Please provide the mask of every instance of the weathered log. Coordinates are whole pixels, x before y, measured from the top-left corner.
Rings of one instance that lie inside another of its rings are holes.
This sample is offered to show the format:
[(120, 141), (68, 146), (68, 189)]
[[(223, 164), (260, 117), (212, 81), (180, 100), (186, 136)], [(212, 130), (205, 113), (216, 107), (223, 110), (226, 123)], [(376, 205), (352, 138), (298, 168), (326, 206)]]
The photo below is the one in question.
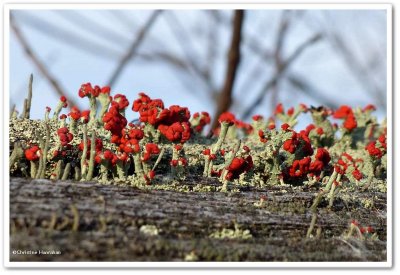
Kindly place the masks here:
[[(317, 191), (304, 188), (282, 187), (275, 187), (265, 192), (258, 190), (250, 190), (237, 193), (203, 192), (180, 192), (157, 190), (143, 190), (113, 185), (102, 185), (89, 182), (55, 181), (39, 179), (33, 180), (17, 178), (12, 178), (10, 184), (10, 229), (11, 261), (181, 261), (191, 259), (201, 261), (386, 261), (386, 193), (361, 192), (352, 194), (351, 201), (338, 196), (331, 210), (326, 210), (327, 201), (321, 202), (315, 228), (321, 228), (319, 237), (304, 239), (313, 214), (309, 210)], [(356, 219), (363, 225), (373, 227), (380, 240), (369, 240), (345, 239), (344, 234), (348, 229), (352, 219)], [(248, 239), (216, 239), (209, 236), (225, 228), (234, 229), (236, 224), (240, 229), (249, 230), (252, 237)], [(59, 252), (62, 254), (19, 254), (28, 251), (37, 251)], [(262, 207), (254, 205), (263, 194), (268, 196)], [(373, 207), (362, 202), (366, 200), (373, 200)]]

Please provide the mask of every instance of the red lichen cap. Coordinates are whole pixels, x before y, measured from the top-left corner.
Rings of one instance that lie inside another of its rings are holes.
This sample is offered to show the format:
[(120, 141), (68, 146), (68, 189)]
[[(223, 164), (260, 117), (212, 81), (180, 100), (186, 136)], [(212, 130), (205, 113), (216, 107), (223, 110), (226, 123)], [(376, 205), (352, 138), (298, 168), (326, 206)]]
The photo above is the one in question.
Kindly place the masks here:
[(149, 171), (149, 178), (152, 179), (154, 178), (156, 174), (154, 170), (150, 170), (152, 171)]
[(130, 139), (134, 139), (139, 140), (143, 139), (144, 135), (144, 133), (142, 129), (138, 128), (133, 128), (129, 130), (128, 135)]
[(174, 142), (178, 142), (183, 143), (190, 139), (191, 135), (191, 130), (190, 126), (188, 122), (176, 122), (169, 126), (167, 125), (159, 125), (158, 129), (169, 141)]
[(283, 114), (284, 113), (284, 109), (282, 103), (279, 103), (276, 107), (274, 113), (274, 115), (281, 114)]
[(362, 111), (364, 112), (371, 111), (375, 111), (376, 109), (376, 108), (373, 104), (369, 104), (363, 108)]
[(357, 127), (357, 122), (353, 113), (350, 113), (347, 117), (345, 121), (344, 122), (343, 127), (347, 129), (348, 131), (352, 131), (353, 129)]
[(353, 171), (352, 174), (355, 179), (359, 181), (359, 179), (360, 181), (363, 177), (362, 173), (358, 170), (357, 169)]
[(307, 105), (306, 105), (302, 103), (301, 104), (300, 102), (299, 107), (302, 112), (307, 112), (308, 110), (308, 109)]
[(315, 158), (320, 161), (322, 161), (323, 164), (326, 165), (330, 162), (331, 158), (328, 150), (324, 148), (318, 148), (316, 153)]
[(73, 136), (70, 132), (69, 134), (69, 129), (66, 127), (62, 127), (57, 130), (57, 133), (59, 137), (60, 142), (62, 146), (65, 146), (73, 140)]
[(288, 129), (289, 127), (290, 129), (290, 125), (287, 123), (285, 123), (281, 125), (281, 129), (284, 129), (282, 130), (287, 131)]
[(188, 163), (186, 158), (181, 157), (181, 158), (178, 159), (180, 165), (185, 166), (187, 166), (187, 162)]
[(133, 102), (132, 109), (135, 112), (139, 112), (144, 105), (146, 105), (152, 101), (149, 96), (148, 97), (145, 93), (141, 92), (140, 94), (139, 92), (139, 99), (137, 99)]
[(268, 129), (270, 130), (274, 130), (276, 127), (275, 123), (274, 122), (270, 122), (268, 125)]
[(261, 130), (258, 131), (258, 135), (260, 139), (260, 140), (262, 143), (266, 143), (268, 141), (265, 136), (264, 132)]
[(343, 105), (339, 107), (340, 108), (336, 110), (333, 115), (334, 118), (346, 118), (349, 114), (353, 113), (352, 108), (346, 105)]
[(261, 115), (255, 115), (251, 118), (255, 121), (259, 121), (263, 120), (263, 116)]
[(86, 124), (87, 123), (88, 123), (90, 115), (90, 110), (85, 110), (81, 112), (81, 118), (82, 122)]
[(80, 95), (78, 96), (82, 98), (84, 97), (92, 94), (93, 92), (93, 88), (91, 84), (92, 83), (84, 83), (86, 84), (82, 84), (80, 88), (78, 94)]
[[(167, 120), (171, 112), (167, 109), (164, 109), (164, 103), (159, 99), (152, 100), (144, 95), (141, 99), (137, 100), (134, 104), (134, 108), (139, 110), (140, 118), (139, 118), (141, 122), (148, 123), (156, 127), (163, 122), (165, 125), (165, 120)], [(171, 123), (166, 123), (169, 125)]]
[(71, 109), (70, 113), (68, 115), (73, 119), (76, 121), (80, 119), (81, 117), (81, 113), (79, 109), (75, 106), (74, 105)]
[(41, 151), (39, 147), (35, 145), (30, 148), (25, 150), (25, 155), (26, 159), (30, 161), (34, 161), (39, 160)]
[(198, 122), (197, 126), (194, 127), (194, 131), (198, 133), (202, 132), (204, 128), (207, 124), (210, 124), (211, 120), (210, 115), (206, 112), (201, 112), (201, 114), (197, 112), (193, 116), (194, 119), (196, 119), (200, 118)]
[(235, 116), (230, 112), (226, 112), (222, 113), (219, 117), (218, 121), (221, 123), (223, 123), (234, 124), (236, 120)]
[[(109, 96), (111, 88), (109, 86), (105, 86), (101, 88), (100, 93), (104, 94), (108, 94)], [(129, 103), (128, 104), (129, 106)]]
[(157, 144), (149, 143), (145, 145), (145, 151), (143, 156), (142, 161), (146, 162), (147, 161), (151, 158), (151, 155), (155, 155), (160, 153), (160, 150)]
[(283, 149), (288, 152), (292, 154), (295, 152), (297, 144), (298, 144), (297, 140), (291, 139), (286, 140), (283, 144)]
[(292, 116), (294, 113), (294, 107), (292, 107), (288, 109), (287, 114), (288, 116)]
[(103, 122), (105, 123), (104, 126), (105, 129), (110, 131), (113, 135), (117, 136), (121, 136), (121, 133), (127, 124), (127, 120), (124, 116), (120, 114), (117, 106), (113, 105), (112, 105), (108, 111), (104, 115), (102, 119)]
[(177, 144), (175, 145), (174, 146), (175, 150), (179, 151), (182, 150), (183, 146), (181, 144)]
[(374, 157), (379, 159), (380, 158), (383, 156), (383, 152), (378, 148), (376, 146), (376, 141), (373, 141), (369, 143), (365, 148), (368, 152), (370, 156)]
[(386, 133), (383, 133), (383, 134), (379, 136), (378, 140), (382, 147), (386, 150), (387, 148), (387, 137)]
[(230, 180), (231, 180), (239, 178), (240, 174), (250, 171), (253, 167), (253, 161), (251, 156), (250, 155), (245, 158), (241, 157), (235, 157), (232, 161), (232, 162), (227, 169), (228, 172), (225, 178), (225, 179)]
[(173, 105), (169, 107), (168, 124), (172, 124), (176, 122), (188, 122), (190, 118), (190, 112), (188, 108), (186, 107), (182, 107), (178, 105)]
[(67, 99), (65, 96), (61, 96), (60, 99), (60, 100), (63, 104), (63, 108), (66, 108), (68, 106)]
[(125, 109), (128, 105), (129, 107), (129, 102), (126, 97), (125, 95), (120, 94), (116, 94), (114, 97), (114, 102), (116, 102), (118, 106), (118, 109), (121, 110)]

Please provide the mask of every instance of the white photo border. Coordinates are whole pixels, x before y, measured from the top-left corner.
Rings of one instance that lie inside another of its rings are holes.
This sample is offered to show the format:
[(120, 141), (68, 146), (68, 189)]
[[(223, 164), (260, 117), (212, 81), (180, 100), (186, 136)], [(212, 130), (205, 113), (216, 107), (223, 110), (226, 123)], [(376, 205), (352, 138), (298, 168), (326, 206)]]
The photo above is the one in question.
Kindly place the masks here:
[[(3, 185), (3, 228), (4, 256), (3, 263), (5, 267), (18, 268), (125, 268), (256, 268), (388, 268), (392, 267), (393, 243), (393, 184), (394, 180), (392, 172), (393, 166), (393, 104), (393, 66), (392, 62), (393, 54), (393, 9), (391, 4), (362, 4), (358, 3), (324, 4), (316, 3), (310, 4), (290, 3), (279, 4), (265, 3), (236, 3), (239, 1), (230, 1), (233, 3), (213, 3), (209, 1), (205, 1), (194, 3), (184, 3), (180, 1), (173, 1), (176, 3), (162, 3), (149, 1), (145, 3), (101, 3), (97, 4), (93, 3), (88, 4), (74, 3), (5, 3), (3, 7), (3, 56), (4, 60), (3, 67), (3, 130)], [(8, 141), (5, 137), (9, 137), (9, 73), (10, 57), (9, 53), (10, 29), (9, 18), (10, 10), (29, 9), (33, 10), (46, 9), (167, 9), (181, 10), (190, 9), (296, 9), (306, 10), (325, 9), (350, 10), (354, 9), (365, 10), (385, 10), (387, 15), (387, 121), (388, 151), (392, 153), (388, 155), (388, 166), (387, 175), (388, 179), (387, 200), (387, 262), (381, 262), (20, 262), (10, 261), (9, 214), (9, 198), (10, 192), (8, 184), (10, 180), (8, 165), (9, 148)]]

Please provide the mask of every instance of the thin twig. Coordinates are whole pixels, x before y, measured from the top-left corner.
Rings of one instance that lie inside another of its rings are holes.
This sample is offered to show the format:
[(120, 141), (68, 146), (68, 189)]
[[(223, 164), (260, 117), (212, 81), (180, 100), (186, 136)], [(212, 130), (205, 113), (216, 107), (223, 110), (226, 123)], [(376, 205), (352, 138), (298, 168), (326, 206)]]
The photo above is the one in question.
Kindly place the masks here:
[(353, 54), (344, 40), (337, 32), (333, 31), (331, 36), (329, 40), (333, 45), (336, 50), (342, 55), (343, 59), (346, 64), (351, 70), (358, 81), (364, 88), (367, 91), (374, 97), (377, 102), (382, 108), (386, 108), (386, 101), (384, 97), (385, 94), (383, 89), (378, 86), (371, 75), (370, 71), (356, 58), (355, 54)]
[[(170, 53), (161, 51), (155, 51), (151, 53), (138, 53), (136, 56), (138, 61), (155, 62), (163, 62), (172, 67), (179, 70), (180, 74), (174, 74), (181, 83), (185, 90), (189, 91), (193, 91), (193, 75), (191, 72), (190, 66), (187, 62), (180, 57), (174, 55)], [(195, 93), (189, 93), (192, 97), (200, 103), (204, 103), (204, 97), (199, 96)], [(216, 92), (211, 91), (207, 95), (213, 96)]]
[(120, 22), (123, 27), (124, 25), (125, 31), (126, 32), (132, 32), (132, 26), (138, 25), (137, 24), (136, 20), (135, 22), (133, 16), (127, 17), (126, 16), (124, 12), (126, 11), (124, 10), (108, 10), (106, 11), (114, 17), (114, 19), (115, 19)]
[(305, 49), (319, 41), (323, 37), (319, 34), (316, 34), (304, 42), (284, 61), (280, 70), (276, 72), (272, 78), (268, 80), (260, 91), (256, 98), (244, 112), (241, 119), (245, 119), (249, 117), (253, 110), (261, 104), (263, 99), (269, 90), (275, 86), (276, 84), (284, 74), (287, 69), (301, 54)]
[[(215, 68), (215, 64), (217, 59), (218, 54), (219, 38), (219, 27), (218, 20), (215, 18), (219, 16), (217, 15), (215, 16), (210, 16), (212, 20), (209, 20), (209, 22), (207, 28), (207, 47), (206, 60), (203, 71), (204, 75), (209, 82), (213, 84), (213, 76), (212, 72)], [(219, 13), (219, 11), (217, 10), (212, 10), (208, 13), (212, 14), (215, 13)]]
[[(262, 30), (258, 30), (254, 32), (253, 33), (253, 34), (246, 33), (246, 39), (243, 40), (243, 46), (250, 50), (253, 53), (259, 57), (257, 58), (264, 59), (269, 59), (273, 58), (273, 54), (272, 51), (264, 50), (260, 48), (260, 45), (262, 45), (262, 39), (259, 38), (263, 37), (261, 33)], [(220, 23), (225, 26), (230, 26), (231, 24), (230, 20), (222, 13), (208, 13), (215, 19), (217, 23)], [(270, 24), (268, 22), (260, 24), (264, 27), (266, 24)]]
[(115, 31), (117, 30), (109, 28), (114, 26), (110, 24), (108, 27), (97, 24), (98, 20), (97, 18), (85, 16), (85, 15), (82, 11), (72, 10), (55, 10), (54, 12), (58, 15), (66, 20), (73, 25), (80, 28), (81, 30), (85, 30), (91, 34), (96, 36), (98, 39), (102, 40), (106, 43), (115, 44), (115, 41), (118, 41), (118, 44), (123, 45), (129, 45), (129, 41), (125, 35), (120, 35)]
[[(291, 21), (291, 15), (290, 11), (283, 11), (281, 16), (281, 20), (279, 25), (277, 37), (275, 44), (274, 56), (275, 70), (275, 74), (281, 71), (284, 65), (282, 53), (289, 29)], [(270, 102), (271, 110), (273, 110), (276, 105), (278, 100), (279, 86), (279, 78), (278, 81), (274, 82), (271, 88), (272, 93)]]
[(289, 11), (283, 11), (282, 14), (280, 23), (278, 31), (277, 39), (276, 39), (274, 55), (275, 65), (276, 67), (279, 72), (279, 68), (283, 65), (282, 62), (282, 54), (283, 46), (284, 46), (287, 35), (289, 29), (290, 23)]
[(136, 38), (131, 45), (127, 52), (121, 59), (115, 70), (111, 76), (109, 81), (107, 82), (109, 86), (112, 86), (119, 76), (128, 62), (129, 61), (134, 57), (139, 47), (142, 43), (147, 33), (157, 18), (161, 13), (163, 11), (159, 10), (155, 10), (150, 16), (147, 21), (140, 30)]
[[(10, 25), (16, 36), (16, 37), (24, 49), (25, 52), (39, 70), (43, 76), (47, 79), (59, 96), (67, 96), (67, 94), (64, 89), (63, 90), (57, 80), (53, 77), (46, 67), (33, 51), (25, 37), (23, 35), (12, 16), (11, 14), (10, 19)], [(73, 99), (69, 98), (69, 106), (78, 106), (74, 101)]]
[(18, 16), (18, 21), (23, 23), (36, 30), (40, 32), (72, 47), (76, 48), (94, 56), (102, 58), (106, 58), (114, 60), (120, 56), (121, 52), (117, 50), (102, 44), (94, 41), (82, 35), (78, 35), (78, 34), (60, 26), (59, 25), (49, 24), (44, 20), (35, 16), (33, 16), (28, 13), (24, 13)]
[(206, 96), (210, 96), (212, 98), (213, 94), (216, 90), (209, 76), (206, 71), (201, 69), (200, 64), (196, 61), (194, 57), (199, 55), (194, 50), (194, 44), (189, 34), (181, 23), (172, 11), (166, 13), (165, 18), (182, 51), (186, 60), (187, 66), (187, 73), (192, 75), (200, 80), (200, 84), (205, 86), (206, 92)]
[(225, 81), (223, 88), (219, 95), (217, 108), (214, 116), (214, 120), (211, 128), (213, 129), (218, 126), (218, 118), (220, 114), (228, 110), (232, 103), (232, 94), (234, 86), (236, 75), (240, 61), (240, 48), (242, 37), (242, 29), (244, 17), (244, 10), (236, 10), (233, 21), (232, 30), (232, 35), (230, 48), (228, 53), (227, 66)]
[(332, 101), (332, 99), (327, 96), (324, 95), (329, 93), (323, 92), (319, 90), (313, 86), (303, 78), (300, 76), (292, 73), (287, 75), (287, 78), (289, 82), (292, 86), (319, 103), (330, 108), (335, 109), (340, 105)]

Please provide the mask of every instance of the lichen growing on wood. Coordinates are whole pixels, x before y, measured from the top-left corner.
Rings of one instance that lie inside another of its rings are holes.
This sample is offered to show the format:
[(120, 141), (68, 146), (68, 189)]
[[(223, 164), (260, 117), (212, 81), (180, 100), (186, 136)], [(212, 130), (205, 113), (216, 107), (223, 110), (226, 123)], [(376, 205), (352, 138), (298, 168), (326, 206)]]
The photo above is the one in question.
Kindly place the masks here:
[[(10, 119), (10, 175), (14, 177), (43, 178), (55, 180), (92, 181), (105, 185), (117, 185), (132, 186), (146, 190), (168, 190), (178, 192), (226, 192), (228, 196), (251, 189), (266, 191), (276, 187), (307, 188), (313, 193), (314, 200), (307, 206), (289, 211), (310, 212), (308, 231), (303, 234), (308, 238), (318, 238), (321, 234), (321, 228), (317, 225), (326, 213), (321, 208), (335, 209), (335, 200), (352, 201), (351, 192), (364, 191), (373, 188), (386, 192), (387, 150), (387, 130), (385, 120), (380, 125), (373, 115), (374, 106), (369, 105), (364, 108), (352, 108), (344, 104), (335, 110), (324, 107), (309, 107), (303, 104), (285, 109), (280, 103), (277, 107), (273, 116), (265, 120), (261, 115), (255, 115), (251, 123), (241, 121), (228, 111), (218, 118), (219, 126), (208, 133), (204, 133), (211, 120), (207, 112), (196, 113), (192, 116), (188, 108), (176, 105), (165, 107), (162, 99), (153, 99), (141, 92), (131, 105), (128, 98), (121, 94), (111, 95), (111, 89), (86, 83), (81, 86), (78, 93), (81, 98), (89, 98), (89, 110), (80, 110), (73, 106), (69, 112), (65, 111), (69, 100), (62, 96), (51, 117), (50, 108), (46, 106), (43, 120), (30, 119), (28, 107), (21, 118), (17, 116), (15, 110)], [(251, 231), (236, 228), (213, 231), (208, 237), (217, 238), (251, 238)], [(348, 236), (365, 240), (371, 232), (352, 223)], [(274, 205), (268, 196), (264, 196), (249, 205), (254, 209), (263, 210)], [(312, 117), (313, 123), (300, 130), (294, 129), (301, 118), (308, 115)], [(129, 108), (140, 116), (137, 122), (128, 122), (125, 115)], [(374, 200), (366, 199), (359, 203), (365, 207), (372, 208)], [(187, 184), (194, 179), (199, 183)]]
[[(60, 114), (68, 105), (68, 101), (63, 95), (50, 119), (50, 108), (46, 107), (45, 120), (31, 120), (25, 110), (22, 118), (10, 117), (10, 174), (14, 176), (26, 176), (58, 179), (62, 177), (69, 179), (93, 180), (106, 184), (116, 183), (139, 186), (158, 185), (166, 176), (178, 181), (193, 173), (218, 178), (222, 184), (221, 191), (228, 191), (228, 186), (264, 186), (282, 184), (303, 185), (326, 184), (333, 173), (341, 174), (341, 181), (334, 179), (334, 186), (369, 186), (374, 178), (382, 179), (386, 178), (386, 124), (380, 125), (372, 114), (375, 108), (371, 105), (353, 109), (345, 105), (336, 110), (320, 107), (308, 107), (303, 104), (285, 110), (281, 103), (276, 107), (275, 116), (265, 121), (261, 115), (254, 116), (252, 125), (241, 121), (228, 111), (219, 117), (220, 127), (214, 130), (211, 137), (202, 136), (202, 132), (210, 121), (208, 113), (204, 112), (191, 115), (188, 108), (175, 105), (166, 108), (161, 99), (152, 99), (142, 92), (132, 105), (132, 111), (139, 113), (139, 122), (129, 124), (125, 116), (129, 101), (123, 94), (112, 96), (110, 87), (97, 87), (87, 83), (81, 86), (78, 93), (80, 97), (89, 99), (90, 110), (79, 111), (74, 105), (68, 114)], [(301, 115), (310, 113), (314, 123), (299, 131), (293, 129)], [(332, 118), (344, 121), (341, 127), (332, 122)], [(97, 105), (102, 107), (97, 115)], [(69, 169), (68, 173), (64, 173), (65, 167)], [(21, 149), (26, 153), (21, 157)], [(331, 189), (330, 198), (335, 193)]]

